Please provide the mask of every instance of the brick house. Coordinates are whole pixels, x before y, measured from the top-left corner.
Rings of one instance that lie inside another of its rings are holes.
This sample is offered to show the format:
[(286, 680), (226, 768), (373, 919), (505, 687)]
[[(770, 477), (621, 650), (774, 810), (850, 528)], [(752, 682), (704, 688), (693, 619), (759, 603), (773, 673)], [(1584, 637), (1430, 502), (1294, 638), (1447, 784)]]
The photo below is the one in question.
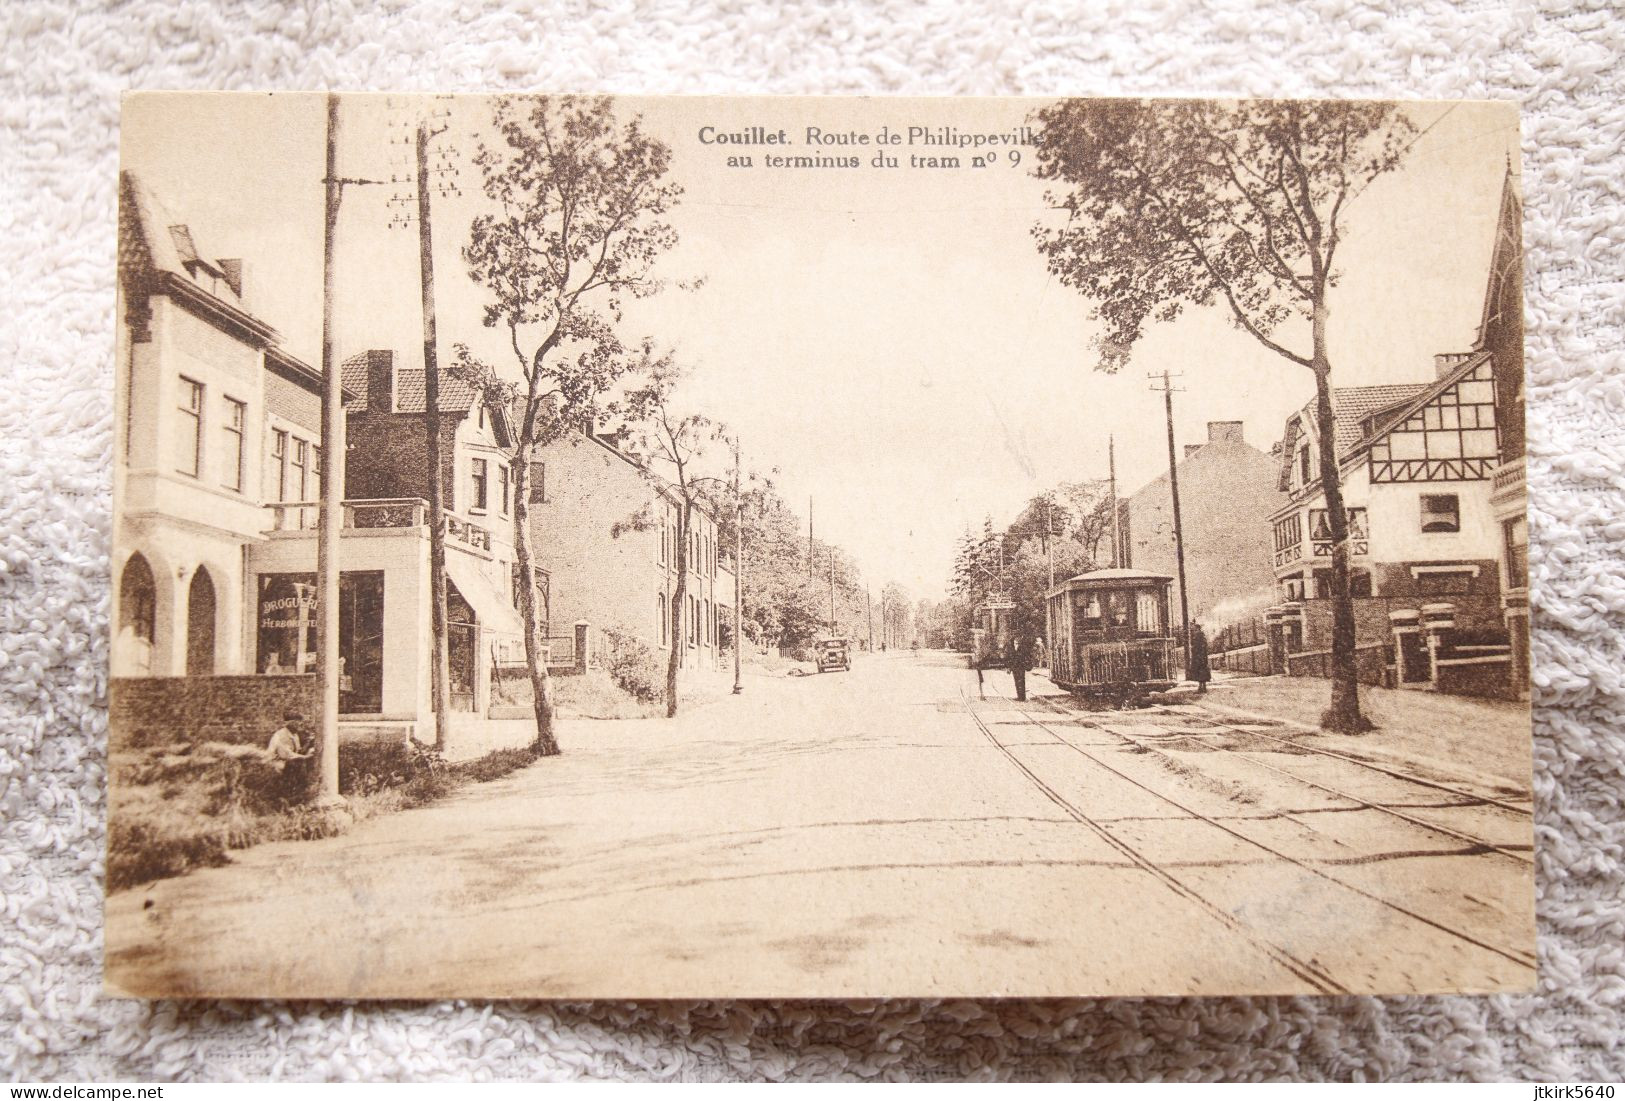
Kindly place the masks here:
[[(1187, 445), (1177, 468), (1184, 542), (1190, 618), (1213, 628), (1260, 611), (1272, 601), (1275, 577), (1269, 566), (1270, 517), (1286, 500), (1278, 485), (1279, 459), (1245, 442), (1241, 421), (1208, 422), (1205, 443)], [(1166, 472), (1136, 491), (1120, 505), (1123, 550), (1120, 559), (1122, 566), (1176, 577), (1177, 571), (1170, 479)]]

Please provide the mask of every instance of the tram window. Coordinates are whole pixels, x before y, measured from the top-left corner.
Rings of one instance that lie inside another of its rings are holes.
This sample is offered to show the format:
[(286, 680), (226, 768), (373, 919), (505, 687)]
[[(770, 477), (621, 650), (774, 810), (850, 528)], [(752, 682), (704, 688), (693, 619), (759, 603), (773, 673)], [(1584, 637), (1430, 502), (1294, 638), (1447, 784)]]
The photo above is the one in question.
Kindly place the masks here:
[(1139, 593), (1136, 599), (1136, 626), (1138, 631), (1142, 633), (1160, 633), (1161, 627), (1157, 597), (1151, 593)]
[(1128, 594), (1121, 592), (1111, 592), (1109, 596), (1109, 613), (1111, 626), (1118, 627), (1127, 626), (1129, 617)]

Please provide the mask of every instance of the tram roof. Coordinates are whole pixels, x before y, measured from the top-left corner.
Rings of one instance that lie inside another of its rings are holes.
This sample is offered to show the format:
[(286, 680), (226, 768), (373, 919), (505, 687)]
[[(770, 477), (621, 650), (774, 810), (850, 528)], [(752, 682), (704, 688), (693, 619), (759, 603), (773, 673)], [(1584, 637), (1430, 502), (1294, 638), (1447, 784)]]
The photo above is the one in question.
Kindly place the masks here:
[(1086, 583), (1094, 583), (1118, 581), (1127, 582), (1141, 581), (1170, 583), (1174, 580), (1173, 576), (1126, 568), (1104, 568), (1081, 574), (1060, 582), (1049, 591), (1047, 595), (1055, 595), (1081, 587)]

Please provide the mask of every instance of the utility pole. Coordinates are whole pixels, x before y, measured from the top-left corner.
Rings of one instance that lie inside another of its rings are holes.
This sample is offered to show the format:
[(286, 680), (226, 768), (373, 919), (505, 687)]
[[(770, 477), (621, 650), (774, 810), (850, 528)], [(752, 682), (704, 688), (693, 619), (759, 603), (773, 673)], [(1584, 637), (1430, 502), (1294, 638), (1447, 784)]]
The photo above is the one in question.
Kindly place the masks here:
[[(1181, 617), (1186, 669), (1190, 666), (1190, 636), (1185, 564), (1180, 505), (1177, 475), (1177, 461), (1173, 420), (1171, 375), (1165, 370), (1161, 375), (1162, 387), (1152, 386), (1153, 391), (1159, 389), (1164, 393), (1167, 428), (1167, 438), (1170, 467), (1169, 474), (1174, 525), (1176, 560), (1180, 595)], [(1151, 375), (1152, 380), (1158, 376)]]
[(444, 481), (441, 452), (439, 386), (430, 199), (429, 141), (447, 128), (442, 127), (431, 132), (426, 123), (419, 123), (415, 135), (417, 204), (426, 410), (431, 572), (432, 697), (436, 726), (434, 748), (443, 751), (449, 732), (449, 667), (445, 554)]
[(338, 119), (338, 96), (331, 92), (327, 95), (322, 342), (323, 391), (321, 413), (322, 428), (323, 476), (319, 488), (321, 502), (318, 519), (318, 626), (317, 665), (320, 690), (318, 806), (338, 802), (338, 722), (340, 689), (339, 620), (339, 536), (342, 525), (342, 506), (345, 459), (342, 438), (342, 379), (334, 361), (332, 324), (335, 279), (334, 260), (338, 214), (343, 187), (337, 173), (336, 158)]
[(335, 300), (335, 249), (338, 218), (343, 186), (376, 184), (382, 181), (340, 178), (337, 171), (338, 95), (330, 92), (326, 100), (326, 114), (323, 284), (321, 364), (323, 383), (321, 403), (322, 476), (319, 487), (317, 558), (317, 674), (321, 709), (318, 718), (318, 807), (340, 806), (338, 752), (338, 719), (340, 703), (340, 572), (339, 550), (347, 459), (346, 454), (342, 377), (334, 358), (333, 319)]
[(832, 545), (829, 552), (829, 581), (830, 603), (830, 636), (835, 637), (837, 628), (836, 613), (835, 580), (835, 569), (834, 548)]
[[(874, 653), (874, 638), (872, 608), (872, 590), (866, 585), (865, 596), (869, 652)], [(885, 629), (884, 617), (886, 612), (883, 606), (883, 634)]]
[(1055, 583), (1053, 544), (1054, 534), (1052, 520), (1051, 498), (1047, 493), (1044, 499), (1045, 507), (1045, 544), (1048, 568), (1048, 586), (1053, 587)]
[(743, 505), (741, 490), (740, 443), (737, 435), (734, 440), (734, 493), (736, 509), (735, 522), (735, 590), (734, 613), (734, 676), (733, 695), (741, 694), (743, 690), (741, 675), (741, 652), (744, 639), (743, 596), (744, 573), (742, 547)]
[(1112, 546), (1111, 564), (1113, 568), (1120, 568), (1121, 541), (1119, 507), (1117, 495), (1115, 469), (1115, 453), (1114, 436), (1109, 436), (1109, 494), (1111, 514)]

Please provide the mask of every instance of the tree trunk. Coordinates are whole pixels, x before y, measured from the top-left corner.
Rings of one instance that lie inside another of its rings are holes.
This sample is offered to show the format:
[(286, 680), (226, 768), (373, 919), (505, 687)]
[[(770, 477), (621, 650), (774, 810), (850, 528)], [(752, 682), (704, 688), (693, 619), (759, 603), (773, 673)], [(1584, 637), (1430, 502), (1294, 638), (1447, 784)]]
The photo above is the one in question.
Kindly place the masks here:
[(515, 453), (513, 468), (513, 508), (515, 544), (519, 574), (518, 595), (525, 640), (525, 654), (532, 687), (534, 711), (537, 731), (533, 749), (541, 756), (556, 755), (561, 751), (554, 733), (554, 711), (551, 680), (544, 653), (546, 642), (542, 634), (536, 599), (536, 576), (529, 513), (530, 460), (534, 450), (534, 441), (521, 439)]
[(1331, 366), (1325, 348), (1326, 309), (1322, 306), (1316, 309), (1313, 322), (1313, 369), (1316, 381), (1317, 420), (1319, 425), (1318, 453), (1321, 484), (1325, 497), (1332, 542), (1332, 598), (1331, 701), (1320, 722), (1323, 728), (1336, 733), (1360, 733), (1374, 728), (1361, 713), (1358, 695), (1354, 606), (1350, 590), (1348, 523), (1343, 499), (1330, 380)]
[(687, 646), (684, 619), (686, 609), (689, 535), (692, 505), (686, 499), (678, 511), (675, 563), (677, 572), (676, 586), (672, 597), (671, 624), (671, 649), (669, 654), (666, 681), (666, 717), (674, 717), (678, 708), (678, 673), (684, 648)]

